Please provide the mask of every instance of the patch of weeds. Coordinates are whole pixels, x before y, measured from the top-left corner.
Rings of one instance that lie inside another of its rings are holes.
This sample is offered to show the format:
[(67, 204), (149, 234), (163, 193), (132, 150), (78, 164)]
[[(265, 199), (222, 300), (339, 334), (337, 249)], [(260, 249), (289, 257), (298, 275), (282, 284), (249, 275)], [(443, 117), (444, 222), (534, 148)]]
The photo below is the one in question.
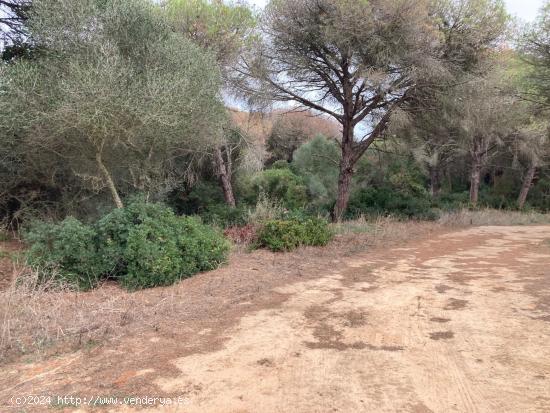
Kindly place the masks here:
[(44, 350), (51, 346), (51, 340), (46, 337), (42, 337), (38, 339), (33, 343), (33, 347), (34, 347), (39, 350)]
[(83, 344), (83, 349), (89, 351), (99, 346), (101, 343), (99, 340), (89, 339)]
[(24, 254), (20, 251), (10, 251), (0, 250), (0, 259), (4, 259), (6, 258), (10, 260), (15, 263), (22, 262), (24, 257)]
[(334, 232), (339, 235), (354, 234), (362, 234), (374, 232), (376, 229), (375, 223), (369, 222), (367, 218), (362, 216), (354, 220), (350, 220), (331, 224), (331, 226)]
[(299, 220), (295, 219), (289, 220), (275, 220), (266, 222), (262, 229), (258, 235), (258, 242), (260, 247), (265, 247), (275, 252), (280, 251), (289, 251), (295, 249), (300, 246), (324, 246), (332, 239), (333, 234), (328, 224), (325, 220), (311, 217), (304, 220)]
[(15, 263), (21, 263), (25, 261), (25, 253), (22, 251), (14, 251), (9, 254), (11, 260)]

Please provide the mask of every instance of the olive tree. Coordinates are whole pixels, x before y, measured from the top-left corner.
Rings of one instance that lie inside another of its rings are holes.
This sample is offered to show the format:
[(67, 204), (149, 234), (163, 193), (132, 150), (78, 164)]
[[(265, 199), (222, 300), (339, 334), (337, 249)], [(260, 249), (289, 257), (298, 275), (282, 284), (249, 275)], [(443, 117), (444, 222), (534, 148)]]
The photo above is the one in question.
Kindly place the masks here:
[(235, 76), (240, 82), (241, 90), (260, 101), (268, 99), (284, 102), (292, 102), (338, 120), (342, 129), (339, 141), (342, 154), (339, 167), (338, 193), (333, 213), (334, 220), (341, 220), (349, 200), (350, 188), (355, 165), (372, 143), (383, 136), (392, 115), (406, 102), (418, 79), (437, 69), (438, 65), (435, 52), (438, 41), (426, 2), (398, 0), (274, 0), (266, 7), (261, 24), (261, 41), (251, 54), (242, 57)]
[[(29, 27), (34, 40), (45, 50), (40, 58), (16, 62), (3, 68), (0, 128), (20, 141), (22, 147), (28, 148), (27, 159), (47, 164), (52, 157), (62, 159), (56, 165), (81, 178), (81, 184), (88, 190), (97, 191), (108, 190), (115, 206), (122, 207), (122, 195), (136, 192), (157, 195), (169, 190), (185, 177), (190, 156), (205, 153), (217, 145), (223, 117), (223, 106), (219, 98), (220, 74), (211, 55), (171, 30), (162, 18), (155, 5), (145, 0), (107, 0), (35, 0), (29, 19)], [(14, 118), (20, 121), (14, 128)]]

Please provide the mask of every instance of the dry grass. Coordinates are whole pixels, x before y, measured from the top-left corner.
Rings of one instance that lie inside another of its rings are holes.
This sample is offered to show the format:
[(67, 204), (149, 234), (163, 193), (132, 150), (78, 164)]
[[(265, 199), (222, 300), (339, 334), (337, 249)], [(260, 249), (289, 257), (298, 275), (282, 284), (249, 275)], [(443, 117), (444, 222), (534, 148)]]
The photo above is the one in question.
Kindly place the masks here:
[(439, 222), (442, 226), (493, 226), (516, 225), (550, 224), (550, 214), (544, 214), (536, 212), (502, 211), (504, 210), (486, 209), (474, 210), (462, 209), (462, 210), (445, 213), (440, 217)]
[(26, 268), (14, 264), (14, 280), (8, 289), (0, 292), (0, 315), (1, 319), (0, 344), (0, 362), (14, 355), (48, 351), (54, 343), (70, 342), (70, 347), (79, 347), (105, 335), (122, 323), (132, 309), (132, 300), (122, 296), (116, 290), (103, 287), (90, 294), (74, 291), (69, 287), (59, 284), (53, 277), (44, 281), (43, 276)]
[(281, 219), (285, 213), (285, 209), (282, 205), (280, 201), (275, 200), (271, 199), (264, 193), (260, 192), (256, 206), (252, 209), (248, 211), (247, 223), (257, 226), (271, 220)]
[[(523, 225), (550, 224), (550, 214), (544, 214), (532, 211), (526, 212), (497, 210), (493, 209), (485, 209), (473, 210), (463, 209), (460, 210), (442, 213), (440, 217), (435, 223), (443, 228), (449, 227), (488, 226)], [(408, 221), (402, 221), (392, 217), (372, 217), (362, 216), (357, 219), (336, 224), (331, 225), (337, 235), (370, 234), (372, 238), (381, 239), (392, 238), (396, 231), (401, 232), (404, 238), (408, 240), (407, 232), (421, 224), (420, 222)]]
[(391, 217), (384, 217), (380, 216), (372, 218), (367, 216), (361, 216), (354, 220), (346, 221), (339, 223), (335, 223), (331, 225), (334, 232), (338, 235), (370, 234), (372, 237), (376, 238), (381, 234), (386, 232), (401, 222)]
[(336, 235), (334, 241), (324, 249), (336, 248), (344, 256), (360, 253), (373, 247), (386, 246), (390, 247), (414, 238), (425, 236), (431, 233), (444, 231), (444, 228), (436, 222), (426, 221), (404, 221), (391, 217), (379, 217), (373, 218), (361, 217), (355, 220), (348, 221), (331, 225)]

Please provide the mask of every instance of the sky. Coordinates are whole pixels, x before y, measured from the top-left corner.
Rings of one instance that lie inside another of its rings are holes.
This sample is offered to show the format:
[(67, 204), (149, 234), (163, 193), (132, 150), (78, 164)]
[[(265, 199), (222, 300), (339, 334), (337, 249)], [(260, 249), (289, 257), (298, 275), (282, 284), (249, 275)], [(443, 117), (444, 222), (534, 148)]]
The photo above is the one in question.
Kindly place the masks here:
[[(528, 22), (532, 22), (535, 18), (539, 9), (542, 5), (544, 0), (505, 0), (506, 6), (510, 14), (521, 19), (522, 20)], [(267, 2), (267, 0), (248, 0), (249, 3), (257, 6), (258, 7), (263, 7)]]
[[(528, 22), (532, 22), (535, 18), (537, 14), (539, 9), (542, 7), (544, 0), (504, 0), (509, 13), (523, 20)], [(259, 2), (263, 0), (254, 0)]]

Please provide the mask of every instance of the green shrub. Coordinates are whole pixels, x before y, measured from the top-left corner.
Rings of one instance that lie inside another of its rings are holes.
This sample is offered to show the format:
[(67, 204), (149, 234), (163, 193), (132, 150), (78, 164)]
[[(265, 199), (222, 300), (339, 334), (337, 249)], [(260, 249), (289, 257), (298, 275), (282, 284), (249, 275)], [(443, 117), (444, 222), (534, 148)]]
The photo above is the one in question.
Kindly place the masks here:
[(100, 242), (99, 252), (103, 260), (110, 263), (111, 276), (119, 279), (122, 285), (131, 290), (170, 284), (182, 278), (198, 272), (214, 268), (225, 261), (229, 247), (223, 236), (194, 218), (176, 216), (171, 209), (162, 204), (135, 202), (124, 208), (115, 210), (100, 220), (97, 225)]
[(540, 171), (539, 179), (533, 186), (529, 193), (527, 200), (528, 204), (532, 207), (543, 212), (550, 212), (550, 171)]
[(138, 201), (131, 203), (126, 207), (112, 211), (104, 217), (93, 227), (87, 226), (72, 217), (58, 224), (41, 223), (33, 226), (25, 238), (30, 245), (28, 260), (33, 267), (49, 270), (45, 273), (53, 274), (81, 289), (89, 289), (94, 287), (100, 279), (110, 277), (116, 279), (125, 287), (131, 290), (171, 284), (180, 279), (197, 273), (215, 268), (226, 260), (230, 245), (221, 234), (195, 217), (177, 217), (171, 209), (163, 205)]
[(207, 207), (205, 211), (199, 215), (205, 223), (224, 228), (228, 228), (228, 227), (245, 225), (247, 223), (248, 209), (239, 206), (237, 207), (231, 207), (226, 204), (215, 204)]
[(172, 210), (164, 205), (156, 203), (149, 203), (140, 200), (130, 203), (124, 208), (117, 209), (113, 210), (98, 221), (96, 225), (99, 242), (99, 253), (104, 261), (111, 264), (108, 266), (109, 275), (116, 278), (126, 272), (128, 263), (127, 256), (127, 242), (131, 232), (138, 226), (149, 219), (167, 220), (174, 216)]
[(516, 196), (508, 196), (492, 189), (483, 186), (480, 188), (478, 205), (486, 207), (493, 209), (503, 209), (512, 210), (517, 209), (517, 201)]
[(169, 285), (183, 278), (188, 277), (198, 272), (214, 269), (227, 260), (229, 245), (222, 235), (210, 227), (201, 223), (197, 218), (189, 217), (178, 217), (173, 215), (153, 219), (148, 218), (129, 233), (126, 250), (125, 259), (128, 264), (126, 273), (120, 277), (121, 284), (131, 290), (158, 286)]
[(380, 188), (369, 188), (356, 191), (352, 194), (348, 207), (347, 218), (355, 218), (362, 215), (378, 215), (391, 214), (398, 217), (407, 218), (432, 220), (437, 219), (437, 214), (431, 207), (430, 201), (427, 195), (420, 194), (404, 193), (388, 187)]
[(309, 218), (302, 222), (304, 226), (305, 232), (305, 238), (304, 245), (315, 246), (323, 246), (328, 244), (333, 237), (333, 233), (329, 227), (328, 222), (322, 219), (316, 218)]
[(281, 218), (281, 219), (286, 220), (293, 220), (301, 222), (303, 222), (309, 219), (317, 219), (315, 215), (310, 214), (308, 210), (302, 209), (294, 209), (292, 210), (287, 210), (283, 211)]
[(296, 221), (275, 220), (275, 221), (266, 222), (259, 234), (259, 247), (265, 247), (273, 251), (288, 251), (297, 248), (303, 238), (303, 229), (302, 224)]
[(27, 255), (27, 261), (30, 266), (38, 270), (40, 274), (55, 274), (60, 280), (83, 290), (87, 290), (95, 287), (106, 271), (107, 264), (97, 252), (97, 241), (96, 232), (93, 228), (82, 223), (76, 219), (70, 217), (59, 223), (35, 223), (25, 235), (25, 240), (30, 246)]
[(246, 224), (247, 209), (239, 206), (235, 208), (226, 204), (221, 190), (219, 184), (213, 182), (205, 181), (197, 184), (186, 194), (181, 190), (175, 191), (171, 193), (168, 199), (168, 203), (175, 212), (181, 215), (199, 215), (205, 223), (225, 228), (237, 225), (242, 225)]
[(292, 209), (303, 208), (308, 202), (307, 189), (303, 182), (303, 180), (288, 169), (269, 169), (257, 173), (245, 182), (244, 181), (242, 190), (245, 200), (250, 204), (256, 204), (261, 193), (265, 194), (270, 199), (275, 200), (279, 200), (285, 208)]
[(302, 245), (317, 246), (325, 245), (329, 242), (333, 235), (328, 226), (326, 221), (316, 218), (309, 218), (303, 221), (295, 220), (275, 220), (265, 223), (259, 235), (259, 246), (267, 248), (273, 251), (287, 251), (292, 250)]
[(290, 169), (290, 163), (285, 160), (277, 160), (268, 168), (271, 169)]
[(220, 205), (224, 203), (223, 194), (218, 183), (209, 181), (203, 181), (196, 184), (191, 188), (178, 188), (176, 189), (168, 195), (167, 204), (179, 215), (190, 215), (201, 214), (211, 205)]
[(432, 200), (432, 206), (446, 211), (462, 209), (469, 205), (469, 191), (464, 191), (462, 192), (442, 193), (437, 197)]

